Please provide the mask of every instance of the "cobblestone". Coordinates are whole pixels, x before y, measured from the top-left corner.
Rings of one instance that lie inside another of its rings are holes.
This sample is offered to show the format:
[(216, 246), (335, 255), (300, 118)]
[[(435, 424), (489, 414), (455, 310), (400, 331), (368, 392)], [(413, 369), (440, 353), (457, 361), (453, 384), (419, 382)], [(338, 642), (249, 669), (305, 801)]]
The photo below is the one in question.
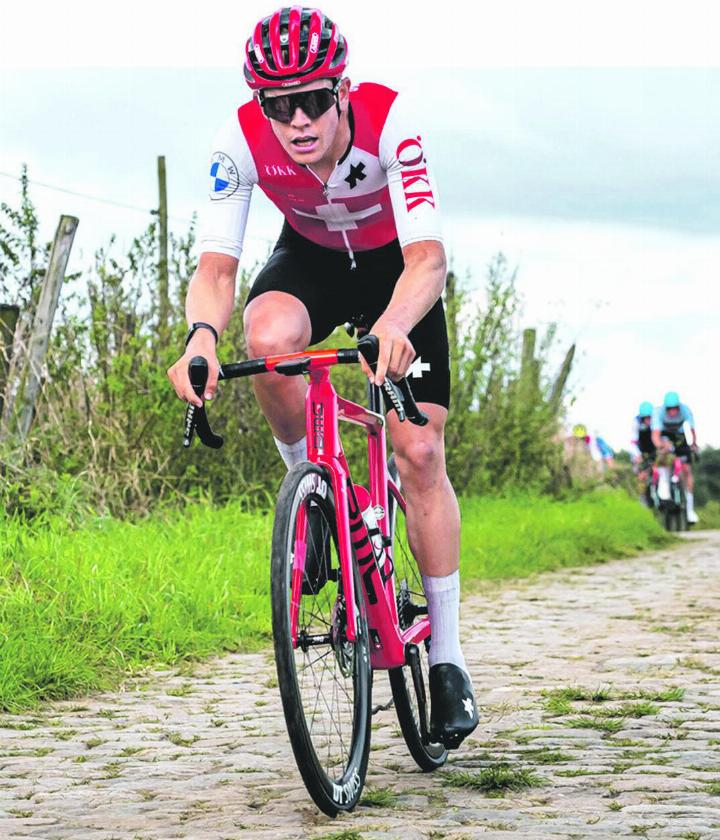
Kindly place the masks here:
[[(119, 692), (52, 705), (36, 714), (0, 717), (0, 837), (57, 840), (199, 840), (321, 838), (345, 830), (359, 832), (363, 840), (509, 838), (720, 838), (720, 534), (697, 534), (679, 548), (480, 590), (463, 601), (463, 634), (481, 711), (481, 726), (441, 772), (420, 774), (399, 737), (392, 708), (377, 715), (367, 784), (396, 793), (394, 807), (360, 807), (334, 821), (319, 813), (307, 796), (294, 765), (275, 683), (274, 665), (268, 654), (234, 655), (197, 666), (194, 673), (159, 672), (127, 683)], [(497, 765), (532, 771), (540, 782), (519, 792), (499, 792), (498, 796), (449, 785), (448, 771), (475, 773)], [(385, 675), (376, 674), (375, 702), (385, 703), (389, 695)], [(586, 699), (549, 702), (562, 689), (572, 688)]]

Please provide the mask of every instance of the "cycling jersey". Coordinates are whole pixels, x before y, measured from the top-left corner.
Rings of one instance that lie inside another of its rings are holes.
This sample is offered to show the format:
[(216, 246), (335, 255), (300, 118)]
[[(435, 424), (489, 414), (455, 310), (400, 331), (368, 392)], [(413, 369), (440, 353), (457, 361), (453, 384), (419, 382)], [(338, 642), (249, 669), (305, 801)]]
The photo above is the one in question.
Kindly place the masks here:
[(633, 422), (633, 426), (631, 436), (631, 454), (637, 456), (641, 454), (654, 455), (656, 448), (652, 441), (652, 432), (651, 425), (642, 423), (640, 416), (636, 416)]
[(217, 252), (240, 258), (252, 190), (256, 183), (279, 209), (294, 230), (309, 241), (332, 250), (346, 251), (354, 268), (356, 251), (374, 250), (398, 239), (401, 246), (424, 240), (442, 240), (437, 189), (426, 158), (422, 136), (414, 122), (404, 115), (400, 96), (394, 91), (380, 84), (364, 83), (350, 89), (350, 145), (325, 184), (308, 166), (295, 163), (282, 146), (256, 100), (243, 104), (217, 135), (210, 165), (210, 200), (204, 209), (200, 239), (200, 252)]
[(651, 424), (652, 431), (659, 431), (662, 433), (670, 433), (675, 434), (682, 433), (684, 424), (687, 422), (694, 429), (694, 419), (691, 411), (687, 405), (681, 403), (679, 407), (680, 409), (677, 415), (673, 417), (668, 412), (662, 405), (654, 409)]

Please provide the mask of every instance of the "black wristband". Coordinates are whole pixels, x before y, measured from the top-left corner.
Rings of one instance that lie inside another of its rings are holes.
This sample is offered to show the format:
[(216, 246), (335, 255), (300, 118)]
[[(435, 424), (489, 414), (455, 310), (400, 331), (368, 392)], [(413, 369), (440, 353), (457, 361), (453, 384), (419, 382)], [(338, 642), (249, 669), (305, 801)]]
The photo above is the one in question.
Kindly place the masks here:
[(217, 330), (210, 324), (205, 322), (193, 322), (189, 330), (185, 340), (185, 345), (186, 347), (197, 330), (203, 328), (208, 330), (214, 335), (216, 345), (219, 339)]

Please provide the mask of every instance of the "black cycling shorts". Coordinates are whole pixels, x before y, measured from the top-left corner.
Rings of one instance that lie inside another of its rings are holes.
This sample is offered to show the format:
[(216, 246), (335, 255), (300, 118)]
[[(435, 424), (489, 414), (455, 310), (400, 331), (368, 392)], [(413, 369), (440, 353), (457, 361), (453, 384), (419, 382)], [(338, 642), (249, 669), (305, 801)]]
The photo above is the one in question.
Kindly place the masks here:
[[(324, 340), (338, 326), (350, 321), (371, 327), (388, 305), (396, 283), (404, 267), (401, 247), (396, 240), (381, 248), (355, 253), (356, 268), (352, 269), (348, 252), (327, 249), (302, 237), (286, 222), (268, 262), (260, 271), (249, 293), (246, 304), (267, 291), (281, 291), (297, 297), (307, 308), (312, 326), (311, 345)], [(407, 375), (417, 401), (449, 406), (450, 383), (448, 337), (443, 304), (440, 298), (408, 335), (417, 357)]]
[(669, 440), (673, 445), (675, 454), (685, 463), (691, 462), (692, 453), (684, 432), (663, 429), (660, 436)]

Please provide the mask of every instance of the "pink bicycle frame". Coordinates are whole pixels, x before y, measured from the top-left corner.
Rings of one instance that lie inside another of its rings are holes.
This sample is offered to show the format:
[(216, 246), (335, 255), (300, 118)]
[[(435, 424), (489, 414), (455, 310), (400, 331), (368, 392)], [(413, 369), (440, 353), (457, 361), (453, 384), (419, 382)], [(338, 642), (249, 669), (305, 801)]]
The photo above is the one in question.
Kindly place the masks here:
[[(406, 645), (420, 643), (430, 635), (429, 619), (423, 616), (404, 631), (399, 626), (393, 570), (394, 559), (389, 545), (380, 564), (376, 559), (368, 531), (361, 514), (356, 491), (341, 443), (338, 423), (342, 420), (364, 427), (368, 437), (369, 489), (372, 505), (383, 510), (378, 524), (384, 537), (389, 537), (388, 486), (396, 504), (405, 512), (405, 502), (399, 489), (388, 473), (386, 456), (385, 417), (339, 396), (330, 382), (329, 367), (338, 362), (337, 351), (328, 350), (275, 356), (266, 358), (267, 369), (272, 371), (277, 364), (295, 359), (308, 359), (309, 386), (306, 398), (306, 425), (308, 445), (308, 460), (324, 468), (330, 479), (335, 499), (339, 563), (347, 613), (346, 635), (349, 641), (354, 641), (358, 635), (352, 562), (358, 563), (367, 613), (372, 667), (382, 669), (394, 668), (406, 664)], [(293, 645), (297, 646), (299, 609), (305, 558), (305, 516), (300, 515), (293, 571), (290, 620)]]

